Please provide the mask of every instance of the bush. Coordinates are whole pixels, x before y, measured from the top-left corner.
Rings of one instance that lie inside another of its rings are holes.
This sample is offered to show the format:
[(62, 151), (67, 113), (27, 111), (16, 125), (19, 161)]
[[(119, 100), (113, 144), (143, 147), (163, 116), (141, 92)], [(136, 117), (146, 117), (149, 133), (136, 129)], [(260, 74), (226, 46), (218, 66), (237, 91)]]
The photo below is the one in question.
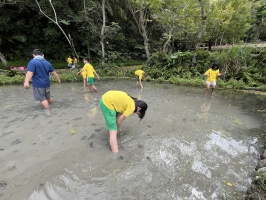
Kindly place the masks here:
[(226, 88), (240, 89), (244, 89), (246, 86), (246, 85), (242, 80), (238, 80), (240, 81), (234, 79), (230, 79), (226, 85)]
[(161, 83), (165, 81), (166, 80), (162, 77), (159, 77), (156, 81), (160, 82)]
[(147, 76), (146, 78), (145, 76), (145, 81), (149, 82), (150, 81), (152, 80), (151, 76)]

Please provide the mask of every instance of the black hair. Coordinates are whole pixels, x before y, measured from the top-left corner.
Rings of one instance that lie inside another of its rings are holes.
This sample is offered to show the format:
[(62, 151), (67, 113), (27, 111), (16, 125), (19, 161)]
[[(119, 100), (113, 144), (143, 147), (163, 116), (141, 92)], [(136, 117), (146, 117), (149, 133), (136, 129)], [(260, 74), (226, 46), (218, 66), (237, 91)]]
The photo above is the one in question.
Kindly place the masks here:
[(141, 100), (137, 100), (137, 107), (140, 107), (141, 108), (139, 118), (142, 119), (145, 115), (146, 109), (147, 111), (148, 106), (145, 102)]
[(43, 55), (43, 51), (40, 49), (34, 49), (32, 53), (34, 55), (41, 55), (42, 56)]
[(214, 69), (219, 69), (219, 63), (217, 62), (215, 62), (213, 63), (211, 68)]
[(88, 57), (84, 57), (83, 60), (89, 61), (89, 58)]
[(135, 103), (135, 108), (134, 113), (135, 113), (137, 112), (137, 108), (139, 107), (142, 109), (139, 111), (140, 113), (139, 117), (140, 119), (144, 118), (146, 110), (147, 110), (148, 106), (144, 101), (140, 100), (137, 100), (139, 99), (133, 97), (129, 95), (134, 101)]

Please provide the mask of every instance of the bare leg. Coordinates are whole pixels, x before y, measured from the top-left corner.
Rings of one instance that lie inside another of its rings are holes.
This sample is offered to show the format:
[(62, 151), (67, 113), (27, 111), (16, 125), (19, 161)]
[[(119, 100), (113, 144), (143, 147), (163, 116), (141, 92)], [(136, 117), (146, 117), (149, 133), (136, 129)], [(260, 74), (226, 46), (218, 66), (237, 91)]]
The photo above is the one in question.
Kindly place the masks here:
[(215, 86), (214, 88), (213, 86), (211, 95), (213, 96), (214, 94)]
[(139, 83), (142, 89), (143, 89), (142, 81), (140, 80), (139, 79)]
[(49, 109), (49, 104), (48, 100), (44, 100), (42, 101), (41, 102), (42, 106), (46, 109)]
[(97, 92), (95, 93), (98, 93), (98, 89), (93, 85), (90, 86)]
[(93, 92), (92, 87), (91, 85), (88, 85), (89, 92)]
[(118, 148), (117, 135), (117, 130), (109, 130), (110, 138), (110, 144), (112, 152), (116, 153), (118, 152)]
[(53, 102), (52, 96), (49, 100), (48, 98), (48, 103), (50, 104), (54, 103)]
[(208, 91), (210, 87), (210, 84), (206, 84), (206, 90), (205, 95), (207, 96), (208, 95)]

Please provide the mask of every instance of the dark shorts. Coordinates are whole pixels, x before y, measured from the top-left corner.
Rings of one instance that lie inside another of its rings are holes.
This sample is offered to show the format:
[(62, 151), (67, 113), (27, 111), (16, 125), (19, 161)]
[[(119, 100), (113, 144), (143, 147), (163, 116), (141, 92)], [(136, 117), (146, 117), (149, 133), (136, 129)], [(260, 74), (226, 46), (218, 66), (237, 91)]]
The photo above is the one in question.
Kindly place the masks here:
[(136, 80), (139, 81), (140, 80), (139, 76), (136, 76)]
[(46, 88), (38, 88), (34, 87), (33, 90), (33, 94), (35, 101), (39, 101), (48, 100), (51, 98), (50, 93), (50, 87)]

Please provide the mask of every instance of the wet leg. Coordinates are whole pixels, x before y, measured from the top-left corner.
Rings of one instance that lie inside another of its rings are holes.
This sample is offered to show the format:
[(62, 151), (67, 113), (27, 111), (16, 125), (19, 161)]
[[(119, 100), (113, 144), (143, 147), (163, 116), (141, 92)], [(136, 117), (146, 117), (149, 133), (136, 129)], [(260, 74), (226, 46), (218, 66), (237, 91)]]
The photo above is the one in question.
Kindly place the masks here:
[(206, 88), (205, 95), (207, 96), (208, 95), (208, 91), (210, 87), (210, 84), (206, 84)]
[(215, 87), (212, 88), (211, 96), (215, 95), (214, 94)]
[(96, 92), (97, 93), (98, 93), (98, 89), (93, 85), (91, 86)]
[(51, 104), (53, 103), (53, 101), (52, 97), (48, 99), (48, 103)]
[(49, 109), (49, 104), (48, 100), (44, 100), (42, 101), (41, 102), (42, 106), (46, 109)]
[(88, 85), (89, 92), (93, 92), (92, 87), (91, 85)]
[(112, 152), (116, 153), (118, 152), (118, 148), (117, 135), (117, 130), (109, 130), (110, 138), (110, 144)]

